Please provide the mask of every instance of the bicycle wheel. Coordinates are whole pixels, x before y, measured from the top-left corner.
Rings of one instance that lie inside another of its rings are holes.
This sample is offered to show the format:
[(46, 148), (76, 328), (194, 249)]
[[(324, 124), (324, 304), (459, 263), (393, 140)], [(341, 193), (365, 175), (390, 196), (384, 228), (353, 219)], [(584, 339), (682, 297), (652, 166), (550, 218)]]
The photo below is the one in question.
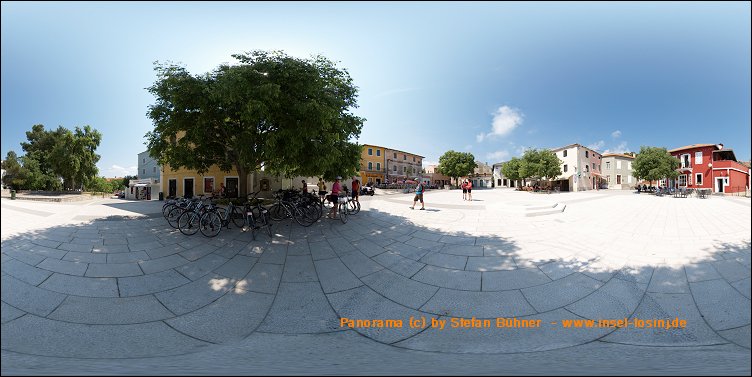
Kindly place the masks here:
[(189, 235), (194, 235), (199, 229), (199, 220), (200, 216), (197, 212), (193, 211), (185, 211), (178, 219), (178, 228), (182, 234)]
[(287, 209), (280, 203), (276, 203), (269, 209), (269, 213), (272, 220), (276, 221), (280, 221), (288, 217), (289, 213)]
[(162, 212), (163, 216), (166, 219), (170, 211), (171, 210), (177, 206), (173, 203), (170, 203), (163, 206)]
[(231, 220), (234, 225), (239, 228), (242, 228), (245, 224), (245, 217), (241, 208), (237, 207), (233, 207), (232, 211), (227, 214)]
[(184, 209), (176, 206), (171, 209), (169, 213), (168, 212), (167, 220), (170, 226), (176, 229), (178, 229), (178, 220), (180, 216), (184, 211), (185, 213)]
[(344, 204), (341, 204), (339, 209), (340, 219), (343, 224), (348, 222), (348, 209), (346, 203), (342, 203)]
[(213, 212), (207, 212), (202, 215), (199, 220), (199, 229), (204, 236), (209, 237), (214, 237), (219, 234), (222, 228), (222, 219), (217, 213), (212, 211)]

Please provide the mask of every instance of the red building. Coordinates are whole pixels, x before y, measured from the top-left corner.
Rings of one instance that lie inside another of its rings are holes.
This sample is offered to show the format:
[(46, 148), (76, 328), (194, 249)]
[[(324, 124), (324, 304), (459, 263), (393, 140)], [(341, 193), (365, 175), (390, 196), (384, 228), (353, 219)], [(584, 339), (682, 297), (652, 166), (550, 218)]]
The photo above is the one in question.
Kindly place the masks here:
[(673, 156), (679, 159), (682, 165), (678, 168), (679, 176), (676, 181), (669, 184), (681, 187), (700, 189), (710, 189), (714, 192), (725, 193), (743, 192), (749, 187), (750, 179), (750, 169), (737, 161), (733, 150), (724, 148), (722, 144), (694, 144), (667, 151)]

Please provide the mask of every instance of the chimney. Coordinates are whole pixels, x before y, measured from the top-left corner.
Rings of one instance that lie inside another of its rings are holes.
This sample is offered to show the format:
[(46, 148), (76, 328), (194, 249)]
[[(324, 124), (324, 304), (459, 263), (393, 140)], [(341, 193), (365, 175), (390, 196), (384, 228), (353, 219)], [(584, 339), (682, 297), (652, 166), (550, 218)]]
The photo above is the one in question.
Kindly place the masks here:
[(720, 142), (717, 146), (719, 150), (722, 150), (724, 145), (721, 143)]

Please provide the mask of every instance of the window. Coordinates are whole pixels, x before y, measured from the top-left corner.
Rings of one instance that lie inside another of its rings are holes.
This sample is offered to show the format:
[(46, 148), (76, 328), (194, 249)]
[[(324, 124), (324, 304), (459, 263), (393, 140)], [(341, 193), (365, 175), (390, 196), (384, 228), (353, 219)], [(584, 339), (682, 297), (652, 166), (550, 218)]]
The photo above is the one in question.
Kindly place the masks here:
[(695, 164), (702, 164), (702, 158), (703, 156), (701, 151), (697, 151), (699, 152), (695, 152)]
[(381, 155), (380, 150), (381, 149), (377, 149), (376, 152), (376, 156), (380, 156)]
[(205, 177), (204, 180), (204, 193), (212, 193), (214, 190), (214, 178), (212, 177)]
[(397, 158), (397, 154), (396, 151), (393, 155), (393, 158), (396, 159)]
[(368, 148), (368, 155), (373, 155), (373, 150), (372, 148)]
[(156, 167), (153, 167), (153, 173), (156, 173)]
[(589, 152), (587, 151), (585, 151), (585, 157), (588, 158), (589, 156)]
[(631, 180), (632, 176), (630, 174), (628, 177), (628, 182), (626, 183), (631, 184), (632, 182), (631, 183), (632, 179)]
[(406, 160), (406, 155), (403, 154), (403, 160)]
[(142, 174), (146, 175), (145, 174), (145, 169), (142, 169)]
[(592, 169), (595, 170), (595, 163), (592, 163)]
[(683, 168), (687, 168), (691, 167), (690, 160), (690, 156), (689, 154), (685, 154), (681, 156), (681, 160), (682, 164), (681, 167)]
[(678, 176), (678, 185), (681, 186), (687, 186), (687, 175), (685, 174)]
[(612, 176), (609, 175), (605, 178), (607, 178), (607, 182), (610, 186), (610, 177)]
[(395, 166), (397, 165), (393, 166), (393, 171), (396, 172), (397, 170), (397, 166)]
[(697, 173), (695, 176), (695, 181), (696, 185), (702, 185), (703, 183), (703, 177), (702, 173)]
[(413, 155), (413, 163), (414, 161), (415, 163), (416, 159)]
[(420, 164), (421, 164), (421, 160), (418, 160), (417, 163)]
[(564, 165), (563, 166), (563, 172), (567, 172), (568, 170), (568, 165), (566, 164)]
[(606, 170), (610, 170), (610, 162), (606, 162), (605, 166)]
[(616, 175), (616, 184), (621, 184), (621, 175)]
[(407, 169), (407, 167), (405, 166), (403, 166), (403, 173), (406, 173)]
[(589, 172), (589, 165), (586, 164), (585, 167), (586, 172)]
[(631, 161), (628, 161), (627, 164), (627, 169), (630, 170), (631, 170)]
[(563, 153), (563, 157), (567, 157), (567, 150), (564, 150)]
[(368, 162), (368, 170), (372, 170), (373, 168), (372, 162)]
[(144, 159), (143, 157), (142, 162), (145, 163), (145, 158)]
[(616, 163), (616, 169), (620, 169), (622, 168), (621, 164), (622, 165), (620, 160), (617, 160)]
[(376, 169), (377, 171), (381, 171), (380, 164), (381, 163), (376, 163)]

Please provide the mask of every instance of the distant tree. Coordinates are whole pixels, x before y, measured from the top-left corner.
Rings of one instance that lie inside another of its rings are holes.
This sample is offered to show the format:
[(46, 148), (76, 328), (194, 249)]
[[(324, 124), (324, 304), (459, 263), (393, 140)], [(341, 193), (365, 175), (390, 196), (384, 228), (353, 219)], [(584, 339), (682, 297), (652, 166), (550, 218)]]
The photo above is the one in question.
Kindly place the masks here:
[[(364, 119), (351, 114), (351, 109), (356, 108), (357, 89), (347, 71), (336, 68), (333, 62), (319, 55), (311, 59), (292, 58), (281, 52), (255, 52), (233, 55), (240, 63), (235, 65), (223, 64), (210, 73), (196, 76), (189, 74), (185, 68), (172, 64), (155, 65), (158, 79), (148, 90), (156, 97), (156, 103), (149, 106), (148, 117), (154, 122), (154, 130), (146, 134), (149, 154), (164, 166), (192, 169), (202, 173), (215, 165), (225, 172), (235, 169), (242, 178), (259, 169), (286, 176), (322, 176), (328, 181), (337, 176), (351, 176), (358, 173), (362, 146), (348, 141), (360, 135)], [(247, 194), (247, 181), (241, 178), (239, 190), (242, 197)]]
[[(6, 169), (6, 172), (2, 179), (2, 183), (8, 187), (17, 190), (21, 188), (22, 184), (20, 185), (13, 180), (20, 180), (21, 171), (22, 167), (15, 151), (10, 150), (7, 154), (5, 160), (2, 161), (2, 169)], [(23, 181), (17, 181), (21, 183)]]
[(549, 150), (545, 150), (529, 149), (524, 153), (520, 162), (519, 172), (522, 178), (549, 180), (562, 174), (561, 169), (561, 162), (555, 154), (555, 153)]
[(666, 178), (675, 178), (679, 176), (677, 170), (680, 165), (680, 161), (674, 157), (664, 148), (642, 146), (632, 165), (633, 175), (639, 180), (655, 181)]
[(125, 188), (129, 187), (129, 184), (131, 180), (135, 180), (139, 178), (138, 177), (134, 175), (125, 175), (120, 182), (120, 186)]
[(501, 167), (501, 171), (504, 177), (513, 181), (518, 181), (523, 178), (520, 173), (520, 169), (521, 159), (515, 157), (510, 160), (503, 163)]
[(474, 156), (468, 152), (458, 152), (451, 150), (444, 153), (439, 159), (439, 164), (435, 169), (439, 173), (455, 179), (455, 182), (458, 182), (459, 177), (470, 175), (477, 166)]

